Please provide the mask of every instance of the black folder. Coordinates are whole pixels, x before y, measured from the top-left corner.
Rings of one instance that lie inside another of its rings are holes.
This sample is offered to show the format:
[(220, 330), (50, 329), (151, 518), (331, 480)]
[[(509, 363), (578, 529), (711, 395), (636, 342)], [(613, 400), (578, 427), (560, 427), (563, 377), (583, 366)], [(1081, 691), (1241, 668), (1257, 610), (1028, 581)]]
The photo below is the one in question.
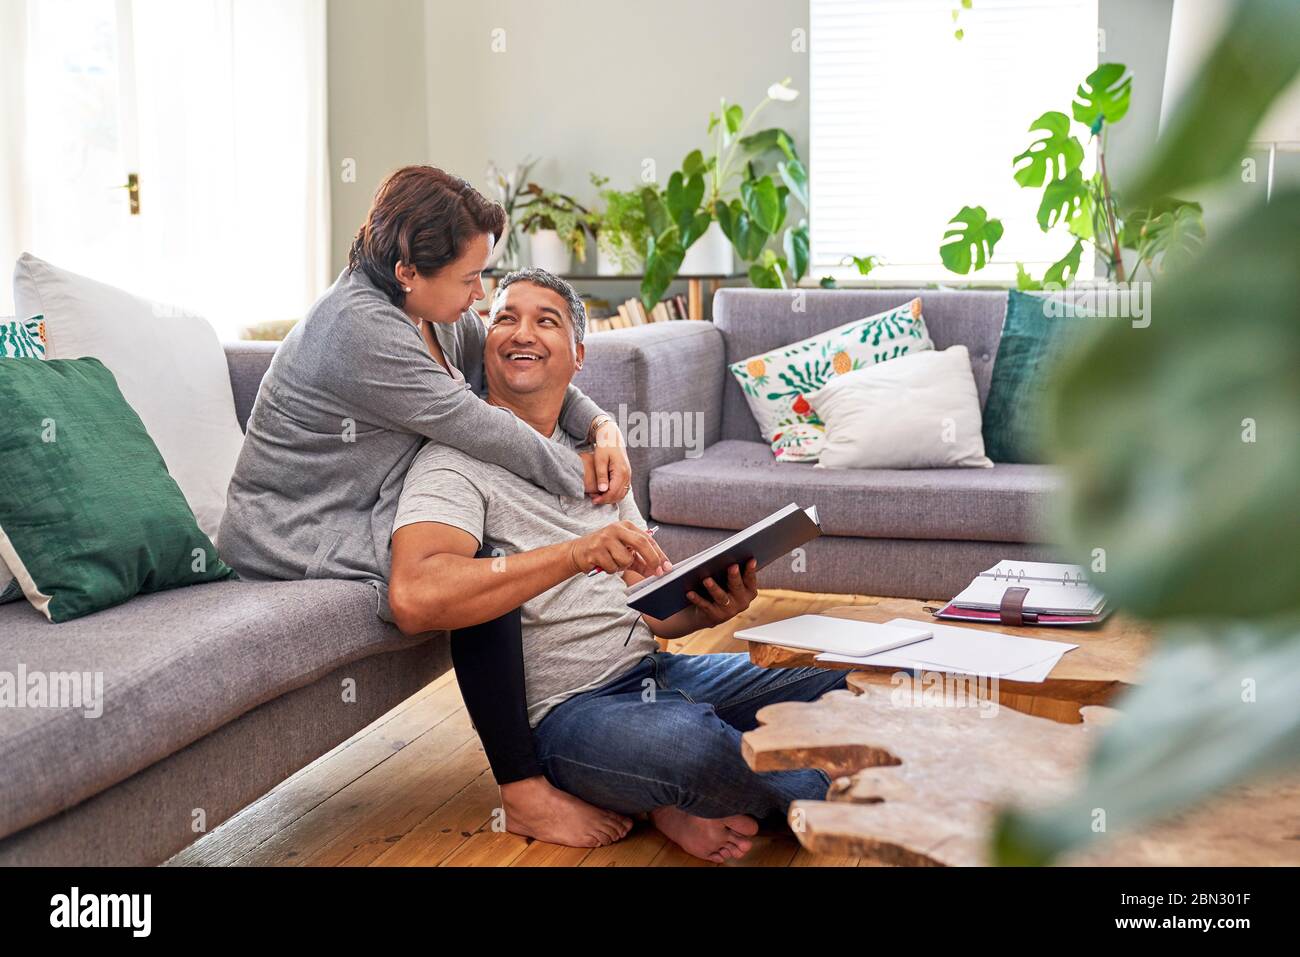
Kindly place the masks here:
[(751, 558), (756, 559), (758, 570), (819, 536), (821, 532), (815, 505), (804, 509), (792, 503), (740, 532), (680, 562), (675, 562), (672, 571), (660, 576), (645, 579), (628, 589), (628, 607), (658, 619), (664, 619), (690, 606), (686, 592), (694, 591), (703, 597), (711, 597), (703, 585), (705, 577), (712, 577), (717, 584), (726, 589), (726, 569), (734, 563), (743, 568)]

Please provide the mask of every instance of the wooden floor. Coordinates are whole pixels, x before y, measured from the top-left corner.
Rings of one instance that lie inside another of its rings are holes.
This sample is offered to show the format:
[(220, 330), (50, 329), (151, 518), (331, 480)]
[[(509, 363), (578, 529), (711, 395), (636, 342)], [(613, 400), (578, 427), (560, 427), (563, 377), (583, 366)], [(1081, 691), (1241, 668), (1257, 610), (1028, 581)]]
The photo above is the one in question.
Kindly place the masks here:
[[(499, 794), (450, 672), (300, 772), (168, 862), (179, 865), (452, 866), (717, 866), (688, 856), (651, 828), (641, 825), (617, 845), (596, 849), (575, 849), (528, 840), (492, 829)], [(873, 604), (875, 598), (765, 590), (746, 612), (724, 625), (667, 644), (673, 652), (690, 654), (744, 650), (745, 645), (731, 637), (738, 628), (846, 604)], [(821, 857), (806, 853), (789, 833), (761, 834), (745, 859), (722, 866), (857, 866), (858, 859)]]

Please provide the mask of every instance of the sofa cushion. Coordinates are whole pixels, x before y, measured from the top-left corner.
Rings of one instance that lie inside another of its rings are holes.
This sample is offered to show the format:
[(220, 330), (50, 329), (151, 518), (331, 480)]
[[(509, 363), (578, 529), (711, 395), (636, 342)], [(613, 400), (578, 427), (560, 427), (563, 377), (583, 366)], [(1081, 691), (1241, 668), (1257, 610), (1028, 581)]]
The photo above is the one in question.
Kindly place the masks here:
[(344, 663), (417, 643), (426, 637), (407, 638), (375, 616), (373, 586), (357, 581), (313, 580), (294, 582), (225, 581), (139, 596), (120, 606), (53, 627), (27, 603), (0, 605), (0, 689), (12, 694), (19, 674), (26, 675), (26, 704), (33, 705), (32, 677), (72, 672), (102, 673), (102, 714), (89, 718), (97, 709), (0, 706), (0, 838), (72, 806), (186, 746), (263, 703), (312, 682)]
[(819, 469), (809, 464), (778, 464), (765, 443), (725, 439), (707, 448), (703, 455), (655, 468), (650, 477), (651, 518), (659, 522), (704, 528), (741, 529), (793, 501), (802, 506), (817, 505), (824, 535), (878, 538), (1012, 542), (1046, 542), (1044, 515), (1062, 488), (1058, 474), (1052, 467), (1039, 465), (998, 465), (990, 469), (883, 470)]

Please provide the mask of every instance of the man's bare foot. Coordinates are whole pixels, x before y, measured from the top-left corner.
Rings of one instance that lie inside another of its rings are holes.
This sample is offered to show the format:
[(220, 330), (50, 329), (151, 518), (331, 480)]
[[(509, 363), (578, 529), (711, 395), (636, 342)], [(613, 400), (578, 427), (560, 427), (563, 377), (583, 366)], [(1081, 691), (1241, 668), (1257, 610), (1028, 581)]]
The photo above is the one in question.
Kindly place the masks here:
[(606, 845), (622, 839), (632, 827), (632, 821), (624, 816), (596, 807), (555, 787), (543, 776), (539, 776), (503, 785), (500, 790), (506, 828), (509, 832), (551, 843), (577, 847), (594, 847)]
[(745, 814), (715, 819), (695, 817), (675, 807), (665, 806), (656, 809), (650, 814), (655, 826), (666, 836), (689, 854), (716, 863), (741, 859), (752, 847), (751, 837), (758, 832), (758, 822)]

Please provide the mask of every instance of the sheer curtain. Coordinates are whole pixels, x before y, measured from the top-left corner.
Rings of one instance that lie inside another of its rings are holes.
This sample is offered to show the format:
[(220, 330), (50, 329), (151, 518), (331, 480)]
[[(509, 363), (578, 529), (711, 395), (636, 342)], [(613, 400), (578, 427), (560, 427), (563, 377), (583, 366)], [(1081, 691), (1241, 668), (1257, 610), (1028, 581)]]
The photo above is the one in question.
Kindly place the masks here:
[(12, 315), (14, 308), (9, 272), (31, 231), (30, 193), (26, 186), (28, 181), (25, 151), (25, 119), (26, 3), (0, 2), (0, 272), (0, 317)]
[[(5, 178), (8, 193), (24, 199), (31, 214), (5, 240), (67, 268), (206, 316), (224, 338), (236, 338), (243, 327), (260, 321), (297, 318), (329, 283), (329, 176), (326, 131), (325, 0), (27, 0), (26, 6), (22, 174)], [(139, 215), (130, 215), (124, 183), (129, 172), (139, 175)]]

